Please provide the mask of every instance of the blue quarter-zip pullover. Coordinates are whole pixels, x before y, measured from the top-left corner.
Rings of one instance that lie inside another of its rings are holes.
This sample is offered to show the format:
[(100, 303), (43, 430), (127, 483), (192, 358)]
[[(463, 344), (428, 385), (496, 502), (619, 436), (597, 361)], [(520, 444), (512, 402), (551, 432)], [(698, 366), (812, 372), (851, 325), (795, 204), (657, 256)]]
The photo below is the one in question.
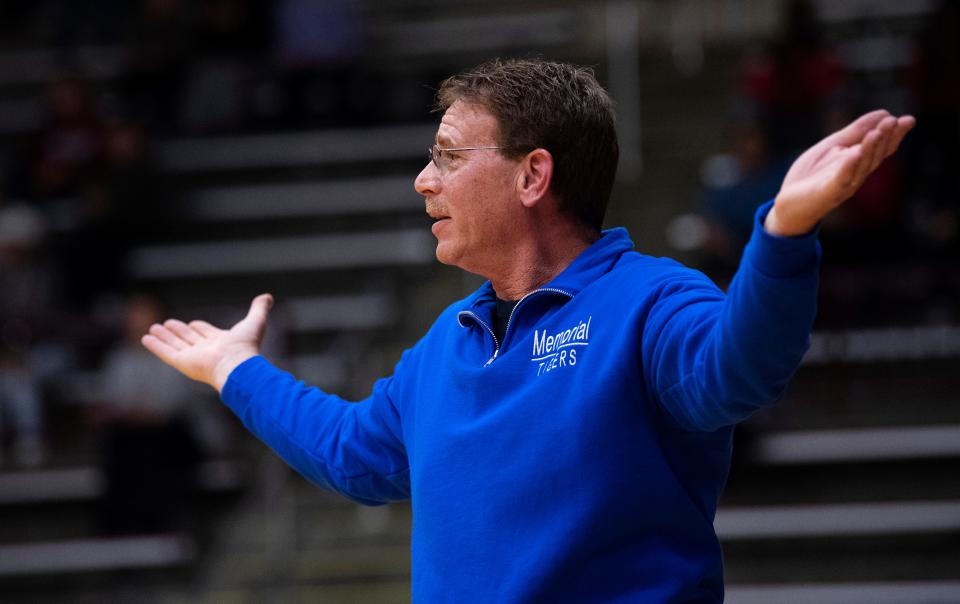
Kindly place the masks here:
[(720, 602), (723, 597), (722, 556), (712, 524), (718, 498), (728, 474), (733, 424), (778, 398), (805, 352), (814, 315), (820, 250), (815, 235), (779, 239), (762, 230), (768, 203), (758, 211), (754, 232), (727, 295), (700, 273), (669, 260), (638, 254), (624, 229), (608, 230), (551, 282), (525, 296), (515, 307), (501, 343), (491, 329), (495, 295), (489, 282), (445, 310), (422, 339), (403, 354), (392, 376), (377, 381), (369, 398), (354, 404), (310, 387), (256, 356), (233, 370), (221, 395), (243, 423), (311, 481), (368, 505), (412, 498), (412, 586), (414, 602), (502, 603), (527, 602)]

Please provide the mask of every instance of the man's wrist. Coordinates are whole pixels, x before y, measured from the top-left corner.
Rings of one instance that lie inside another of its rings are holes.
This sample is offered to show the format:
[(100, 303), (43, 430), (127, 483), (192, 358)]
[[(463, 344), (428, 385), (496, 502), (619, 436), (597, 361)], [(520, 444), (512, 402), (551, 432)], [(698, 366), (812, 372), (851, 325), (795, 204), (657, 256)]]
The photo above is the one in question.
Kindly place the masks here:
[(212, 381), (211, 385), (216, 389), (218, 393), (222, 393), (223, 388), (234, 369), (247, 360), (259, 354), (258, 350), (252, 348), (233, 352), (224, 356), (217, 364), (213, 370)]
[(799, 236), (781, 236), (769, 232), (765, 226), (766, 220), (774, 206), (774, 200), (761, 205), (755, 213), (753, 233), (744, 251), (743, 261), (768, 277), (779, 278), (791, 278), (819, 264), (820, 249), (816, 225), (808, 232)]
[(772, 235), (780, 237), (792, 237), (801, 236), (810, 233), (816, 227), (817, 221), (801, 220), (794, 216), (785, 216), (781, 204), (776, 200), (764, 219), (763, 227), (766, 232)]

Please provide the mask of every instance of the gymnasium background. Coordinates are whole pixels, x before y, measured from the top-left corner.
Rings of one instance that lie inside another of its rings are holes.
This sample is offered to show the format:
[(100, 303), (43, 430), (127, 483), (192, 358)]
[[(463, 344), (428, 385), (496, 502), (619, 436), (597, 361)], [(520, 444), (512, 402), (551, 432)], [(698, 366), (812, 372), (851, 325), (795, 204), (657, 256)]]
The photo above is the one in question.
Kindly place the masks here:
[(960, 602), (960, 258), (958, 254), (960, 183), (960, 4), (947, 1), (598, 0), (593, 2), (474, 0), (278, 0), (40, 0), (0, 3), (0, 600), (6, 602), (408, 602), (410, 506), (361, 508), (309, 486), (251, 438), (205, 388), (188, 383), (145, 353), (136, 341), (151, 322), (171, 316), (231, 325), (256, 293), (271, 291), (278, 299), (268, 332), (267, 355), (302, 378), (349, 397), (361, 398), (449, 302), (476, 287), (478, 279), (435, 263), (428, 219), (411, 183), (426, 161), (438, 118), (430, 112), (433, 89), (443, 77), (493, 56), (542, 56), (592, 65), (617, 102), (622, 161), (607, 224), (627, 226), (642, 252), (676, 257), (725, 284), (734, 272), (756, 206), (773, 196), (794, 154), (853, 117), (876, 107), (917, 115), (919, 125), (858, 194), (820, 228), (825, 255), (819, 313), (811, 350), (782, 403), (739, 427), (735, 465), (715, 525), (724, 544), (729, 603), (845, 603)]

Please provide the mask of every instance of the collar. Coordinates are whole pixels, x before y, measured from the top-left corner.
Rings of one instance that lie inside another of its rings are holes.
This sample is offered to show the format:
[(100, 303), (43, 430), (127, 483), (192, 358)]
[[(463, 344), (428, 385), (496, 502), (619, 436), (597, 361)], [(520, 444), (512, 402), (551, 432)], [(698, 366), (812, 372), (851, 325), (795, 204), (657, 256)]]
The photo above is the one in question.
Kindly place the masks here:
[[(602, 231), (600, 238), (583, 251), (562, 271), (550, 281), (535, 289), (555, 289), (564, 291), (574, 296), (587, 286), (609, 272), (624, 253), (634, 249), (634, 244), (625, 228), (617, 227)], [(496, 298), (491, 282), (488, 280), (464, 300), (464, 309), (473, 309), (493, 302)]]

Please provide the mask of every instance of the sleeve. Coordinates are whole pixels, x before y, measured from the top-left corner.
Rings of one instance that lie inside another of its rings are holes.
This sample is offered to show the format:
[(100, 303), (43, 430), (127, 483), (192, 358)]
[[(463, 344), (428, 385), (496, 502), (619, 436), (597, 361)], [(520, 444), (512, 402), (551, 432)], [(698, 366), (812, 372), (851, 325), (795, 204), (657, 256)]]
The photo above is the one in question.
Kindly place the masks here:
[(761, 225), (773, 202), (768, 202), (759, 208), (755, 216), (753, 234), (744, 251), (739, 268), (725, 296), (707, 277), (695, 271), (688, 271), (664, 284), (648, 315), (642, 338), (645, 377), (651, 393), (681, 428), (688, 430), (710, 431), (741, 421), (760, 408), (779, 399), (809, 346), (810, 334), (816, 312), (816, 297), (821, 250), (815, 232), (800, 237), (782, 238), (767, 233)]
[[(363, 504), (376, 505), (410, 497), (408, 458), (402, 435), (400, 414), (392, 397), (396, 375), (377, 381), (370, 396), (363, 401), (352, 403), (296, 380), (292, 375), (273, 366), (261, 355), (246, 361), (233, 370), (222, 390), (221, 398), (247, 428), (308, 480)], [(403, 361), (396, 367), (399, 373)]]

